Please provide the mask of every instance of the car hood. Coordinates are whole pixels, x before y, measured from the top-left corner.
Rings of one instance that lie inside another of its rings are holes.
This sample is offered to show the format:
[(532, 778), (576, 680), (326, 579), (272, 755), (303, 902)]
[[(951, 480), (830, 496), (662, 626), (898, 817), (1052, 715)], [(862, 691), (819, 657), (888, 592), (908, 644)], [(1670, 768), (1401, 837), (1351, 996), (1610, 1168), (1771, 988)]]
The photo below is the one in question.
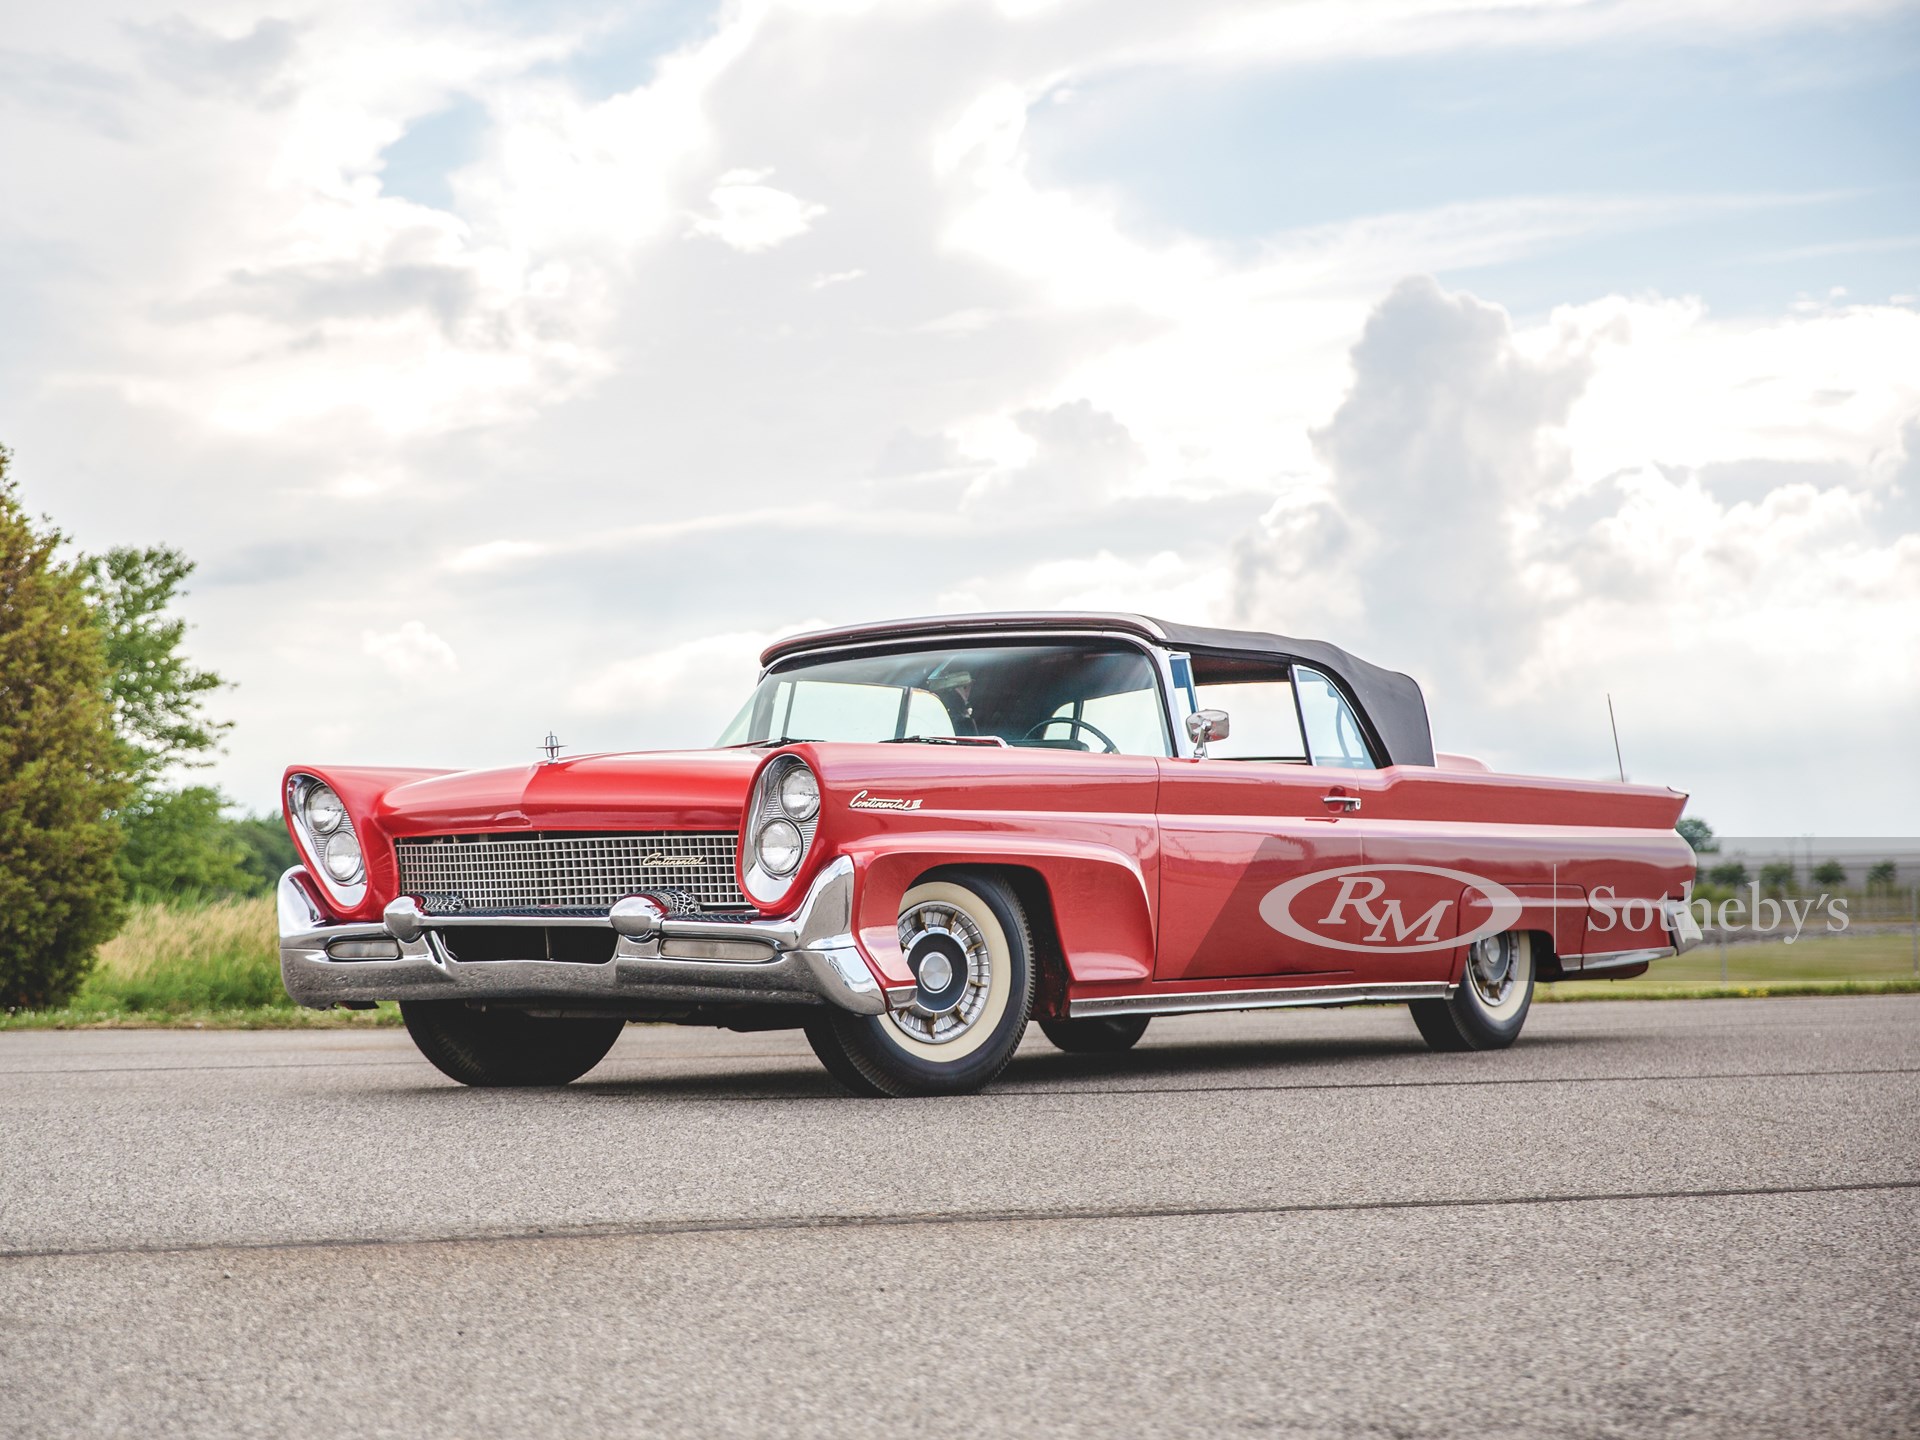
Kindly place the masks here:
[(751, 779), (763, 754), (761, 750), (726, 749), (589, 756), (507, 769), (447, 773), (408, 781), (383, 792), (376, 806), (376, 824), (392, 837), (513, 831), (738, 831)]

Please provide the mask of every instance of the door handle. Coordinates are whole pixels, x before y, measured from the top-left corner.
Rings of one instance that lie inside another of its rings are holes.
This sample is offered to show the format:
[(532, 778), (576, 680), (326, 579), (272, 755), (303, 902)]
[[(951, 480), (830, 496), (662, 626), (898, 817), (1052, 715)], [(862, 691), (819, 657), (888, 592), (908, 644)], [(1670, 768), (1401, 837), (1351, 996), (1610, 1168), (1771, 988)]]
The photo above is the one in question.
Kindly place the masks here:
[(1321, 801), (1330, 808), (1339, 807), (1348, 812), (1358, 812), (1361, 808), (1362, 802), (1359, 796), (1345, 794), (1337, 791), (1323, 796)]

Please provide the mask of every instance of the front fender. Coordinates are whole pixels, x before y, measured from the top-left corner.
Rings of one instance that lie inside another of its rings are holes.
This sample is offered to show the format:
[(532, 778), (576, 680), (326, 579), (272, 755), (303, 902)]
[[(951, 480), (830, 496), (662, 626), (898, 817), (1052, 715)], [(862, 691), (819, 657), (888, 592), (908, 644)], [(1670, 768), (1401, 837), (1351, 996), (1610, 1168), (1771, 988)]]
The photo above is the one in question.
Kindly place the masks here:
[(856, 866), (855, 936), (863, 952), (886, 985), (912, 984), (913, 976), (898, 942), (897, 922), (902, 898), (919, 877), (936, 868), (967, 865), (1017, 868), (1037, 873), (1048, 895), (1071, 984), (1114, 984), (1150, 978), (1155, 948), (1155, 918), (1150, 887), (1139, 859), (1115, 848), (1084, 841), (965, 832), (921, 831), (877, 837), (872, 843), (851, 843), (840, 850)]

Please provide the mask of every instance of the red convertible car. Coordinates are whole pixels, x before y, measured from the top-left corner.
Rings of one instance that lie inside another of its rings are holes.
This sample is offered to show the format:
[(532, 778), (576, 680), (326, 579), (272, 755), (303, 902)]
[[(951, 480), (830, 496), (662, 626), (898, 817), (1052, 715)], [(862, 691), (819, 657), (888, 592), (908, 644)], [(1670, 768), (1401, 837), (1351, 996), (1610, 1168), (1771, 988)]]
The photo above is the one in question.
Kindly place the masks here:
[(857, 1094), (904, 1095), (972, 1091), (997, 1076), (1034, 1018), (1054, 1045), (1075, 1052), (1123, 1052), (1158, 1014), (1401, 1001), (1435, 1050), (1503, 1048), (1520, 1033), (1537, 979), (1632, 975), (1699, 938), (1689, 912), (1693, 853), (1674, 828), (1686, 797), (1664, 788), (1507, 775), (1435, 750), (1419, 686), (1325, 643), (1109, 614), (971, 614), (867, 625), (786, 638), (763, 653), (761, 681), (711, 750), (564, 757), (513, 769), (461, 773), (296, 764), (285, 775), (286, 818), (304, 861), (278, 889), (284, 983), (295, 1000), (314, 1008), (395, 1000), (424, 1056), (453, 1079), (472, 1085), (564, 1085), (598, 1064), (629, 1019), (754, 1030), (799, 1027), (830, 1074)]

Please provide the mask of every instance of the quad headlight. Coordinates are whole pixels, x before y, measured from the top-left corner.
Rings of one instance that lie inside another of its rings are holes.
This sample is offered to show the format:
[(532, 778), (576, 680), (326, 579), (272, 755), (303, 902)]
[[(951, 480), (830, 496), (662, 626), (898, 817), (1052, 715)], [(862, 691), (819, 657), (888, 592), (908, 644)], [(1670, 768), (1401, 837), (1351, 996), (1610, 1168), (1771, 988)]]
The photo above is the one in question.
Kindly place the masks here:
[(332, 835), (347, 817), (344, 806), (332, 788), (322, 783), (314, 783), (305, 790), (301, 804), (307, 824), (317, 835)]
[(787, 768), (778, 785), (778, 795), (782, 810), (794, 821), (803, 821), (812, 818), (818, 811), (820, 803), (820, 792), (817, 779), (809, 767), (803, 761)]
[(744, 832), (742, 868), (746, 892), (758, 901), (773, 902), (784, 896), (793, 877), (801, 870), (813, 842), (821, 811), (821, 789), (817, 775), (801, 756), (789, 754), (774, 757), (760, 772), (749, 799)]
[(788, 819), (775, 819), (762, 826), (756, 840), (760, 864), (771, 874), (778, 877), (790, 876), (797, 868), (804, 851), (804, 841), (798, 828)]
[(324, 856), (323, 863), (329, 875), (341, 884), (352, 884), (364, 875), (364, 862), (361, 848), (354, 834), (348, 829), (325, 837), (322, 843)]
[(341, 904), (355, 905), (364, 897), (367, 876), (364, 851), (346, 807), (336, 791), (316, 776), (296, 774), (289, 782), (288, 809), (298, 841), (310, 859), (311, 868)]

